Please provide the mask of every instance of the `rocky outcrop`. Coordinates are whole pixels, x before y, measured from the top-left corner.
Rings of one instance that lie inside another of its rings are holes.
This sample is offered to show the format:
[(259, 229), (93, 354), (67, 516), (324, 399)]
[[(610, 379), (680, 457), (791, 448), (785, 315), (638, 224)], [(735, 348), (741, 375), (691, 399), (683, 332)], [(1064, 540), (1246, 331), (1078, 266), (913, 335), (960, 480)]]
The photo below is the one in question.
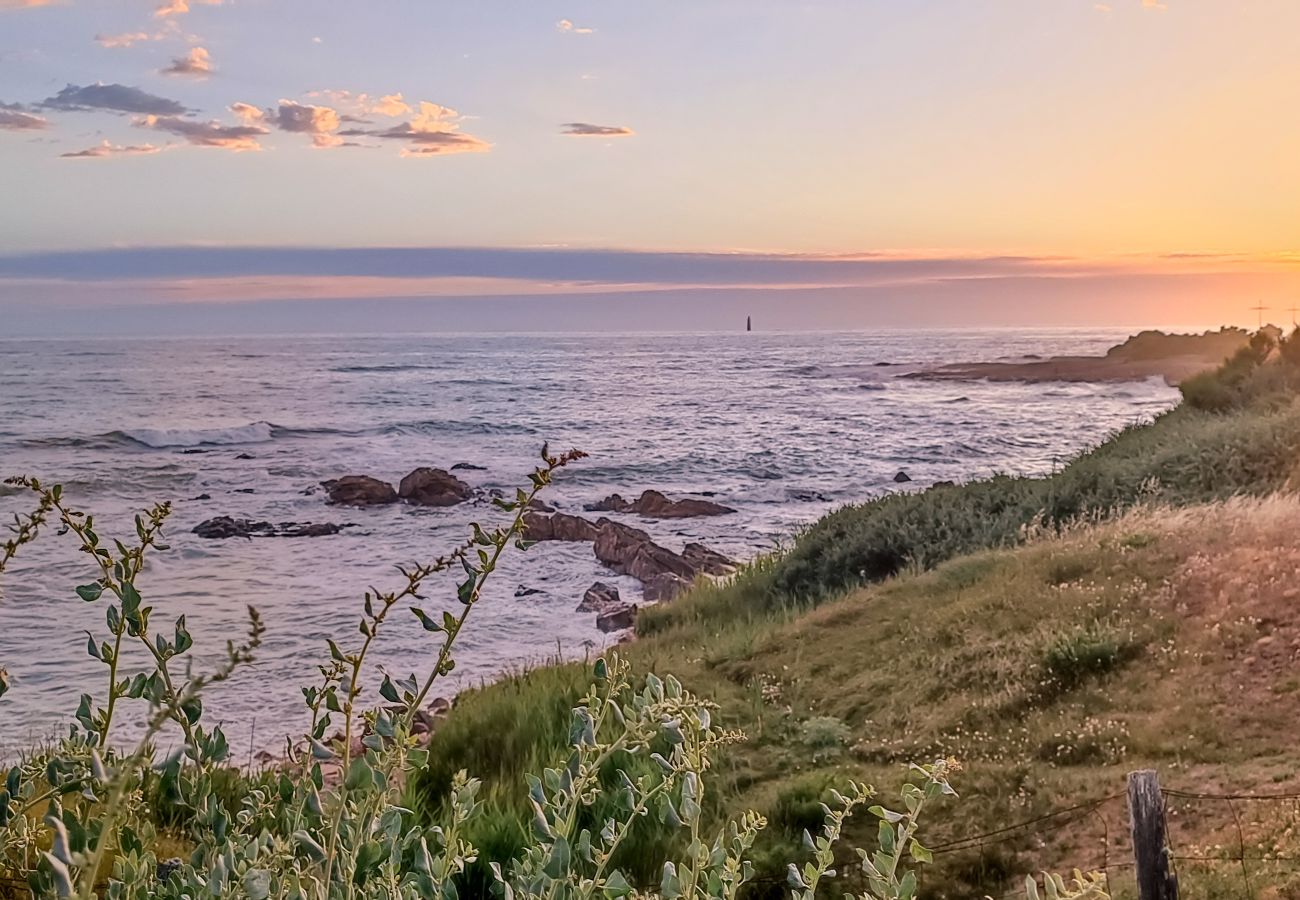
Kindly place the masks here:
[(621, 604), (616, 607), (608, 610), (597, 617), (596, 624), (600, 631), (608, 633), (629, 629), (634, 626), (638, 607), (634, 604)]
[(580, 517), (561, 513), (544, 515), (531, 511), (524, 513), (525, 539), (531, 541), (562, 541), (571, 542), (594, 541), (598, 532), (597, 526), (589, 521)]
[(398, 494), (390, 484), (368, 476), (349, 475), (335, 480), (320, 483), (328, 495), (328, 502), (332, 504), (363, 507), (396, 503), (399, 499)]
[(615, 493), (597, 502), (584, 505), (584, 509), (588, 511), (615, 512), (622, 512), (627, 511), (630, 504), (623, 498), (619, 494)]
[(899, 484), (912, 482), (912, 478), (904, 471), (900, 470), (893, 478), (894, 482)]
[(720, 576), (730, 574), (738, 568), (736, 562), (700, 543), (686, 543), (681, 556), (699, 573), (714, 576)]
[(671, 573), (665, 572), (642, 583), (642, 594), (645, 602), (660, 602), (670, 600), (685, 592), (691, 585), (692, 581)]
[(467, 484), (445, 470), (428, 467), (422, 467), (414, 470), (401, 480), (397, 493), (400, 498), (414, 505), (430, 507), (445, 507), (458, 505), (471, 497), (471, 489)]
[(645, 531), (603, 518), (596, 523), (599, 529), (594, 542), (594, 552), (599, 561), (617, 573), (631, 576), (645, 583), (666, 572), (688, 580), (695, 578), (696, 570), (682, 556), (655, 543)]
[(602, 613), (621, 604), (621, 599), (617, 586), (598, 581), (591, 585), (584, 594), (582, 600), (576, 608), (575, 612), (591, 612)]
[(276, 524), (264, 521), (254, 521), (246, 519), (238, 519), (227, 516), (219, 516), (203, 521), (192, 529), (192, 533), (206, 539), (225, 539), (237, 537), (249, 538), (258, 537), (309, 537), (334, 535), (351, 524), (323, 523), (298, 523), (290, 522)]
[(733, 508), (727, 507), (710, 501), (692, 498), (677, 500), (671, 500), (659, 491), (646, 490), (634, 501), (628, 502), (618, 494), (613, 494), (595, 503), (583, 507), (590, 511), (625, 512), (633, 513), (649, 518), (681, 518), (723, 515), (736, 512)]

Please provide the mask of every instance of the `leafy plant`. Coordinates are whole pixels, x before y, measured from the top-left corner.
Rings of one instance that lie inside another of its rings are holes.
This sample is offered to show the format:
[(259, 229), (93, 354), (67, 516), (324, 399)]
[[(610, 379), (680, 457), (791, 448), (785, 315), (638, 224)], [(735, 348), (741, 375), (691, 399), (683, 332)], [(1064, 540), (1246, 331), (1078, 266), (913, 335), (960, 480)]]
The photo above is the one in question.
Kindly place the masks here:
[[(134, 543), (100, 539), (93, 517), (67, 506), (61, 490), (24, 477), (10, 481), (39, 498), (34, 515), (17, 521), (0, 569), (53, 517), (94, 562), (97, 577), (75, 589), (82, 602), (105, 602), (105, 634), (88, 636), (87, 652), (106, 667), (103, 698), (82, 695), (67, 737), (7, 770), (0, 796), (0, 877), (20, 877), (33, 895), (120, 900), (206, 896), (299, 900), (360, 900), (364, 898), (456, 898), (478, 851), (465, 835), (484, 807), (480, 782), (461, 771), (451, 776), (449, 801), (432, 823), (402, 804), (403, 785), (429, 761), (413, 726), (433, 685), (455, 667), (453, 649), (501, 556), (511, 545), (523, 549), (523, 513), (558, 470), (582, 455), (575, 451), (552, 457), (543, 447), (543, 464), (531, 475), (531, 487), (496, 505), (512, 515), (506, 526), (489, 529), (473, 524), (466, 542), (430, 563), (400, 568), (403, 580), (396, 589), (366, 591), (354, 646), (330, 640), (318, 683), (302, 689), (312, 725), (279, 769), (253, 778), (236, 772), (222, 729), (204, 725), (203, 688), (230, 676), (257, 652), (264, 630), (255, 610), (249, 609), (249, 635), (209, 672), (197, 673), (187, 659), (194, 645), (182, 615), (161, 628), (162, 612), (147, 604), (137, 584), (149, 553), (166, 550), (161, 536), (170, 508), (163, 503), (137, 519)], [(765, 821), (753, 812), (714, 826), (708, 821), (706, 786), (715, 751), (743, 737), (714, 723), (714, 705), (693, 695), (671, 676), (633, 680), (628, 663), (611, 653), (590, 667), (592, 683), (572, 710), (563, 761), (526, 780), (532, 828), (517, 856), (490, 869), (503, 898), (734, 898), (754, 873), (748, 855)], [(921, 811), (932, 798), (954, 793), (948, 782), (954, 761), (911, 767), (898, 812), (876, 805), (867, 811), (879, 820), (877, 847), (856, 852), (867, 886), (861, 900), (910, 900), (917, 891), (916, 866), (931, 856), (917, 840)], [(377, 690), (385, 705), (366, 705), (361, 674), (380, 634), (402, 604), (434, 639), (427, 671), (402, 678), (384, 677)], [(814, 900), (822, 881), (832, 876), (844, 822), (873, 795), (866, 785), (850, 784), (844, 793), (832, 792), (819, 837), (803, 832), (810, 860), (789, 866), (789, 884), (797, 900)], [(655, 882), (637, 884), (618, 864), (642, 821), (652, 817), (677, 837)], [(456, 590), (457, 611), (433, 616), (423, 607), (425, 585), (434, 574), (458, 566), (464, 572)], [(149, 724), (133, 750), (121, 751), (110, 740), (115, 719), (128, 702), (147, 706)], [(148, 667), (129, 673), (123, 648), (136, 642), (147, 649)], [(159, 759), (155, 741), (164, 729), (175, 729), (182, 741), (176, 752)], [(326, 738), (336, 717), (342, 720), (338, 738)]]

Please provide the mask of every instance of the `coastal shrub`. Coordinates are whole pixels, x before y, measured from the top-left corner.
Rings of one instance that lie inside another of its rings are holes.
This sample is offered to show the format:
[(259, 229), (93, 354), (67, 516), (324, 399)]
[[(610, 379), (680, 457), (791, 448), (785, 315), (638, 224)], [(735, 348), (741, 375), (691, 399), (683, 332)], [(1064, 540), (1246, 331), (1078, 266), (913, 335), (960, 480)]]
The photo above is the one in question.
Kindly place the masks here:
[(1221, 499), (1238, 493), (1263, 494), (1279, 489), (1291, 474), (1300, 440), (1300, 405), (1290, 398), (1286, 403), (1235, 409), (1226, 414), (1209, 414), (1183, 406), (1163, 415), (1151, 424), (1126, 428), (1095, 449), (1080, 455), (1054, 475), (1043, 477), (997, 477), (956, 486), (890, 495), (834, 511), (799, 536), (790, 551), (772, 565), (771, 593), (761, 600), (770, 607), (786, 603), (816, 604), (856, 586), (894, 576), (909, 567), (930, 568), (960, 555), (1016, 544), (1037, 531), (1053, 531), (1081, 520), (1104, 518), (1143, 502), (1181, 504)]
[(1118, 668), (1140, 652), (1140, 646), (1125, 635), (1095, 623), (1087, 627), (1055, 637), (1042, 651), (1040, 664), (1043, 674), (1042, 691), (1053, 697), (1076, 687), (1089, 678), (1104, 675)]
[[(97, 573), (74, 591), (83, 602), (105, 605), (105, 632), (88, 638), (87, 652), (106, 667), (103, 697), (82, 694), (66, 737), (21, 759), (5, 772), (0, 797), (0, 879), (20, 880), (35, 897), (178, 898), (195, 896), (343, 900), (478, 896), (486, 886), (465, 881), (482, 853), (468, 838), (488, 802), (477, 779), (430, 765), (439, 747), (468, 739), (454, 727), (425, 747), (412, 728), (433, 686), (455, 668), (454, 647), (507, 547), (523, 547), (523, 513), (555, 472), (580, 454), (550, 455), (543, 449), (543, 465), (532, 474), (532, 487), (496, 504), (513, 516), (503, 528), (471, 527), (468, 540), (433, 562), (399, 568), (403, 581), (392, 591), (368, 590), (353, 642), (328, 641), (319, 681), (302, 689), (312, 724), (301, 742), (289, 744), (283, 765), (254, 777), (237, 771), (221, 727), (207, 725), (203, 689), (236, 674), (259, 651), (265, 627), (251, 607), (246, 639), (228, 644), (222, 662), (200, 672), (186, 622), (145, 601), (140, 585), (149, 555), (167, 549), (161, 534), (170, 509), (162, 504), (137, 519), (134, 543), (101, 539), (94, 518), (67, 505), (58, 486), (48, 489), (32, 478), (12, 481), (40, 498), (34, 513), (16, 520), (0, 561), (0, 570), (53, 519), (76, 539)], [(562, 743), (550, 728), (553, 709), (541, 707), (514, 747), (508, 740), (515, 722), (487, 721), (504, 746), (484, 763), (502, 770), (504, 755), (561, 742), (558, 756), (525, 780), (529, 827), (522, 834), (500, 815), (481, 828), (501, 855), (487, 867), (493, 891), (512, 898), (735, 898), (754, 874), (749, 854), (766, 821), (755, 813), (711, 825), (707, 775), (718, 750), (744, 738), (714, 722), (715, 704), (692, 695), (672, 676), (633, 679), (628, 663), (612, 652), (591, 665), (556, 669), (560, 697), (572, 698)], [(954, 760), (910, 766), (897, 810), (867, 804), (875, 792), (859, 782), (828, 792), (819, 827), (801, 832), (807, 859), (788, 863), (785, 881), (794, 900), (815, 900), (827, 879), (836, 876), (838, 846), (848, 818), (864, 814), (877, 823), (875, 845), (856, 851), (864, 900), (910, 900), (918, 891), (917, 867), (932, 857), (916, 837), (926, 805), (954, 792), (948, 781)], [(401, 605), (430, 637), (429, 667), (421, 674), (382, 677), (378, 705), (365, 704), (362, 676), (379, 634), (391, 628)], [(431, 822), (402, 803), (407, 784), (420, 771), (446, 781), (446, 801)], [(431, 615), (424, 592), (433, 574), (458, 567), (463, 571), (451, 608)], [(127, 705), (147, 710), (147, 727), (132, 749), (118, 749), (113, 729)], [(655, 862), (653, 878), (631, 878), (619, 861), (635, 857)], [(646, 821), (673, 839), (651, 845), (642, 838)], [(180, 738), (175, 750), (162, 757), (157, 748), (164, 733)], [(11, 687), (0, 678), (0, 698)]]
[(852, 731), (844, 721), (834, 716), (814, 716), (804, 721), (800, 727), (800, 741), (807, 748), (813, 763), (819, 764), (835, 758), (841, 754), (852, 738)]

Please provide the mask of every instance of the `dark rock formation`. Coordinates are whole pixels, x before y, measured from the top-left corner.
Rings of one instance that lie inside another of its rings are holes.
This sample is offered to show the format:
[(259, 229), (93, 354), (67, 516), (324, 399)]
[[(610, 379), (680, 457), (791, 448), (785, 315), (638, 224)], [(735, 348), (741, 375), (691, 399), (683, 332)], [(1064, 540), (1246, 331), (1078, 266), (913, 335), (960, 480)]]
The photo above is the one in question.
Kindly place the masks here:
[(596, 523), (600, 527), (594, 542), (594, 552), (599, 561), (617, 573), (629, 575), (644, 583), (666, 572), (688, 580), (692, 580), (697, 572), (682, 556), (655, 543), (646, 532), (603, 518)]
[(687, 543), (683, 549), (682, 556), (697, 572), (708, 575), (717, 576), (729, 574), (736, 570), (737, 564), (732, 560), (700, 543)]
[(551, 515), (542, 515), (532, 511), (524, 513), (525, 539), (531, 541), (557, 541), (578, 542), (595, 540), (598, 530), (597, 526), (589, 521), (580, 517), (561, 513), (555, 513)]
[(630, 504), (618, 494), (616, 493), (594, 503), (584, 505), (584, 509), (588, 511), (615, 512), (622, 512), (627, 511)]
[(255, 458), (252, 455), (247, 453), (241, 453), (235, 456), (235, 460), (251, 460)]
[(617, 587), (603, 582), (597, 581), (585, 592), (581, 602), (576, 608), (575, 612), (593, 612), (602, 613), (621, 604), (621, 599)]
[(673, 501), (658, 491), (646, 490), (627, 510), (649, 518), (679, 518), (722, 515), (736, 512), (734, 509), (710, 501), (690, 498)]
[(660, 602), (673, 599), (687, 590), (691, 585), (691, 581), (674, 574), (665, 572), (643, 583), (642, 590), (643, 598), (648, 602)]
[(444, 507), (456, 505), (470, 498), (471, 490), (469, 486), (445, 470), (427, 467), (421, 467), (416, 469), (401, 480), (397, 493), (400, 498), (411, 504), (430, 507)]
[(551, 513), (555, 512), (555, 507), (536, 497), (535, 497), (528, 503), (528, 510), (543, 513)]
[(514, 596), (517, 598), (521, 598), (531, 596), (542, 593), (541, 589), (532, 588), (521, 584), (515, 589)]
[(912, 481), (911, 477), (904, 471), (900, 471), (894, 476), (893, 481), (896, 483), (907, 483)]
[(192, 529), (192, 533), (206, 539), (226, 539), (236, 537), (250, 538), (255, 537), (310, 537), (332, 535), (351, 525), (332, 523), (299, 523), (289, 522), (276, 524), (264, 521), (256, 521), (245, 519), (237, 519), (227, 516), (220, 516), (204, 521)]
[(689, 498), (673, 501), (660, 492), (646, 489), (635, 501), (628, 502), (618, 494), (613, 494), (596, 503), (586, 505), (584, 508), (590, 511), (629, 512), (638, 514), (648, 518), (679, 518), (722, 515), (735, 512), (734, 509), (709, 501)]
[(451, 467), (451, 471), (469, 470), (476, 471), (485, 471), (486, 467), (470, 463), (462, 463), (464, 462), (455, 464)]
[(329, 503), (333, 504), (353, 506), (365, 506), (384, 505), (394, 503), (399, 499), (397, 493), (390, 484), (368, 476), (349, 475), (335, 480), (322, 482), (321, 486), (327, 491)]
[(204, 501), (211, 500), (211, 494), (204, 493), (192, 498), (192, 501)]
[(634, 627), (638, 607), (634, 604), (621, 604), (605, 612), (598, 616), (596, 622), (598, 628), (605, 633), (625, 630)]

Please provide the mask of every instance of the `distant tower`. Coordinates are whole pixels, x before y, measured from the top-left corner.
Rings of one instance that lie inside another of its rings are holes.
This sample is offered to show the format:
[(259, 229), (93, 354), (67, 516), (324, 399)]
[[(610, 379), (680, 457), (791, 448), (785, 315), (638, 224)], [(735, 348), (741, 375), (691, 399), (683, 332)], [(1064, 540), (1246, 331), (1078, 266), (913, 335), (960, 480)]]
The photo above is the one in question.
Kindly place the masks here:
[(752, 316), (747, 316), (746, 329), (747, 332), (752, 332)]

